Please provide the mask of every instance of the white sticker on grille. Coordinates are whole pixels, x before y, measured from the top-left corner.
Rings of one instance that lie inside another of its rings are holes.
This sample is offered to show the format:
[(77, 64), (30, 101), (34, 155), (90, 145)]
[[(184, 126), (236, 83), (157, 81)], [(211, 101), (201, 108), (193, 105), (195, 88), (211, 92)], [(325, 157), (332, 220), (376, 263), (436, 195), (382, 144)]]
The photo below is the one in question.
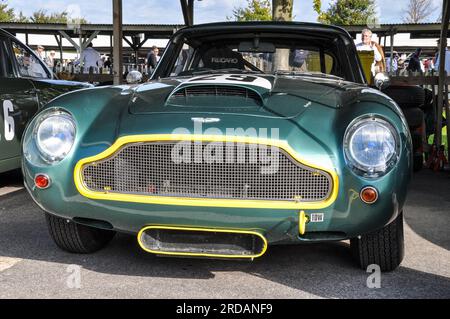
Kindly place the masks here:
[(322, 213), (312, 213), (310, 216), (310, 222), (323, 222), (324, 220), (324, 214)]

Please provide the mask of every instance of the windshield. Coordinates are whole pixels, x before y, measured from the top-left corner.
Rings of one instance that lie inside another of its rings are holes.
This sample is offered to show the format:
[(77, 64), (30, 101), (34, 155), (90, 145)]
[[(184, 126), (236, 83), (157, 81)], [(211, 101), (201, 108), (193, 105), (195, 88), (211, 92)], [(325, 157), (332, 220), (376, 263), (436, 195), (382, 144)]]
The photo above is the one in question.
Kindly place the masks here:
[(171, 62), (166, 70), (164, 77), (185, 76), (192, 76), (200, 74), (223, 72), (275, 74), (306, 75), (315, 75), (340, 77), (346, 79), (350, 78), (347, 73), (352, 69), (348, 67), (348, 60), (339, 57), (343, 55), (337, 41), (325, 41), (321, 39), (287, 37), (276, 37), (268, 35), (264, 36), (260, 35), (249, 38), (231, 39), (229, 35), (221, 39), (216, 37), (206, 38), (185, 39), (173, 45), (170, 51), (172, 55)]
[[(190, 74), (201, 73), (208, 70), (239, 70), (244, 72), (267, 73), (288, 72), (292, 71), (299, 72), (319, 72), (329, 74), (333, 71), (334, 58), (329, 54), (324, 54), (321, 58), (320, 51), (312, 49), (295, 48), (289, 49), (279, 49), (274, 52), (248, 52), (239, 50), (228, 46), (211, 48), (206, 51), (195, 50), (186, 45), (181, 52), (171, 72), (171, 76), (178, 76)], [(323, 67), (321, 59), (323, 59)]]

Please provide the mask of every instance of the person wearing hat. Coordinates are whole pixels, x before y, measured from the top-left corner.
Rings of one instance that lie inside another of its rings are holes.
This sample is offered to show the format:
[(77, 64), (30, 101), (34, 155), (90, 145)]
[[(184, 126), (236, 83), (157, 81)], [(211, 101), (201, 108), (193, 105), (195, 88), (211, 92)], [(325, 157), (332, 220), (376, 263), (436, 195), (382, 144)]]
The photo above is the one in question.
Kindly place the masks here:
[(38, 57), (43, 61), (44, 61), (44, 52), (45, 48), (41, 45), (38, 45), (35, 52)]

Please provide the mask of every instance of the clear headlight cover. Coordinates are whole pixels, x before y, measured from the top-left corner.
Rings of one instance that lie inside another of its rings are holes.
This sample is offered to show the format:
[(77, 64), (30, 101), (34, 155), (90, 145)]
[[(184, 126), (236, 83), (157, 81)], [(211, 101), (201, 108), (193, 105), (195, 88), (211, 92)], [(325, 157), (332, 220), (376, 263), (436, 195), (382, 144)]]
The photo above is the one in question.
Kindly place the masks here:
[(59, 111), (55, 111), (44, 115), (36, 127), (35, 132), (35, 137), (36, 145), (40, 153), (44, 160), (50, 163), (58, 162), (65, 158), (72, 148), (75, 138), (75, 133), (76, 131), (75, 124), (71, 115), (67, 113)]
[(356, 120), (347, 128), (344, 139), (344, 152), (348, 165), (361, 175), (369, 177), (378, 177), (386, 174), (391, 167), (397, 162), (399, 154), (399, 137), (397, 132), (393, 126), (387, 121), (377, 117), (364, 117)]

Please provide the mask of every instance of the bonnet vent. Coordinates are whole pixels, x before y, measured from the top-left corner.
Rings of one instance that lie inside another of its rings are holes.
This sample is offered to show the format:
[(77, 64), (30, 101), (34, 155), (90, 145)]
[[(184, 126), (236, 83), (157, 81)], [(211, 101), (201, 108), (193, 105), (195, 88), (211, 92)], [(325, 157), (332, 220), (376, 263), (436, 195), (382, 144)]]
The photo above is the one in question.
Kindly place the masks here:
[(184, 104), (191, 98), (206, 97), (212, 97), (218, 98), (223, 97), (240, 98), (252, 104), (262, 105), (262, 99), (260, 95), (256, 92), (250, 89), (234, 86), (200, 85), (202, 86), (191, 86), (182, 88), (178, 90), (172, 94), (169, 100), (170, 103), (177, 104), (181, 103)]

